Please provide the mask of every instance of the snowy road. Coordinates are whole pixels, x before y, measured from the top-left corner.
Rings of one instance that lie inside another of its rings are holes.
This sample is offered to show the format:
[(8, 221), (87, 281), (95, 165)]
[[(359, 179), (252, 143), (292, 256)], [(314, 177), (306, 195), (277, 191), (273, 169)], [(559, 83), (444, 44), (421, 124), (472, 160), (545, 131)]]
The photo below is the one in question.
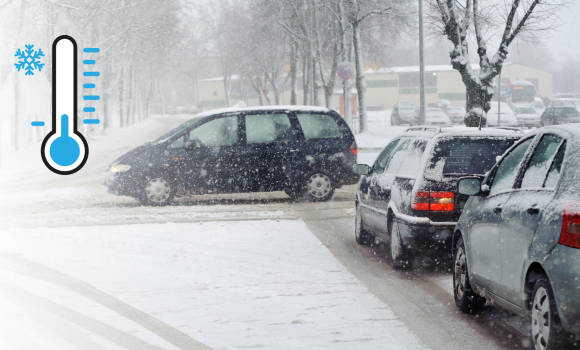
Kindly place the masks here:
[[(358, 247), (354, 241), (354, 185), (338, 190), (332, 201), (325, 203), (295, 203), (282, 193), (206, 196), (185, 198), (171, 206), (160, 208), (142, 207), (133, 199), (109, 195), (101, 184), (101, 173), (113, 159), (135, 146), (184, 121), (176, 118), (158, 118), (92, 138), (91, 158), (82, 172), (69, 177), (60, 177), (47, 172), (38, 162), (36, 149), (24, 150), (9, 160), (9, 170), (0, 171), (0, 219), (3, 223), (0, 232), (0, 348), (31, 349), (227, 349), (255, 347), (270, 349), (424, 349), (521, 349), (527, 338), (517, 331), (517, 320), (491, 307), (477, 317), (460, 314), (453, 303), (450, 274), (435, 263), (412, 273), (392, 270), (385, 247)], [(362, 151), (358, 161), (371, 163), (377, 153)]]

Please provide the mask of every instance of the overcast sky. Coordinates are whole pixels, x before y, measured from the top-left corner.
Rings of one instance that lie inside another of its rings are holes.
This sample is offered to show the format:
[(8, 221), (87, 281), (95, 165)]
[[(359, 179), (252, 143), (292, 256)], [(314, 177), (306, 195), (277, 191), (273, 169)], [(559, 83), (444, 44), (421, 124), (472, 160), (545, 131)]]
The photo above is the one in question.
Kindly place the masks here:
[(568, 9), (564, 9), (560, 14), (560, 22), (561, 26), (552, 34), (552, 38), (545, 43), (552, 52), (557, 60), (559, 56), (571, 56), (580, 57), (580, 0), (574, 0), (568, 5)]

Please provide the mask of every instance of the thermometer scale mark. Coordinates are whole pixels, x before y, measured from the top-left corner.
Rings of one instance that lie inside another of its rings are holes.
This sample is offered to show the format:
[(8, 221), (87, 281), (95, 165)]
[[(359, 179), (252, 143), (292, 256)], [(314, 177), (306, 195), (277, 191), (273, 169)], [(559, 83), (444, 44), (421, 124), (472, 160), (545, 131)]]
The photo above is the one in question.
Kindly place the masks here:
[(41, 151), (41, 156), (46, 166), (55, 173), (62, 175), (67, 175), (75, 173), (83, 167), (87, 160), (89, 151), (87, 141), (77, 129), (77, 44), (72, 37), (64, 35), (59, 37), (53, 42), (52, 53), (53, 57), (52, 64), (52, 129), (42, 142)]

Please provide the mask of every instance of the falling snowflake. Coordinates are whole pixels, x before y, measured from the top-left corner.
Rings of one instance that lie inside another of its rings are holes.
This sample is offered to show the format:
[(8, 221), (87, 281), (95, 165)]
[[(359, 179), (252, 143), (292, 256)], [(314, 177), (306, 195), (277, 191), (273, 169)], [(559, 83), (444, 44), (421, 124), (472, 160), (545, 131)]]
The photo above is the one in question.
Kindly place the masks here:
[(33, 49), (34, 45), (25, 45), (26, 50), (22, 51), (19, 48), (14, 56), (18, 57), (19, 61), (15, 65), (18, 70), (25, 69), (26, 71), (25, 75), (34, 75), (33, 71), (37, 68), (39, 72), (43, 68), (45, 64), (40, 62), (40, 57), (45, 56), (41, 49), (35, 52)]

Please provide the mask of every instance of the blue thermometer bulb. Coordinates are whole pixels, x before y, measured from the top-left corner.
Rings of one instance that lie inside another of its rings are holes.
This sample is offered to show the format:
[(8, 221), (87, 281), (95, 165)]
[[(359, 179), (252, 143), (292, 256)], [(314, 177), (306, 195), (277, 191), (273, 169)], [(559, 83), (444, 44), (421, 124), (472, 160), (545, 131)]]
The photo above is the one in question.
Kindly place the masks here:
[(67, 175), (74, 173), (82, 168), (88, 157), (88, 144), (82, 134), (77, 131), (77, 44), (72, 37), (64, 35), (59, 37), (53, 42), (52, 51), (53, 56), (52, 65), (52, 130), (44, 139), (41, 148), (41, 156), (46, 166), (52, 171), (58, 174)]

